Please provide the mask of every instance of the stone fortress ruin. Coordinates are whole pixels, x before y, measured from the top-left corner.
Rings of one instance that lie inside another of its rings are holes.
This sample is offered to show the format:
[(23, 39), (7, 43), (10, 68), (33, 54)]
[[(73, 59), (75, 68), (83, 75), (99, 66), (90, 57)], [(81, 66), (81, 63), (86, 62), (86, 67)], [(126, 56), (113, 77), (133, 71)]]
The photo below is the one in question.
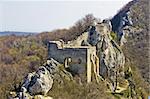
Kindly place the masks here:
[[(94, 80), (95, 78), (98, 83), (100, 81), (98, 80), (106, 81), (108, 85), (111, 92), (120, 92), (123, 90), (125, 90), (128, 85), (123, 88), (119, 88), (119, 82), (117, 81), (118, 77), (123, 78), (124, 74), (124, 68), (125, 58), (122, 51), (119, 46), (112, 38), (110, 34), (111, 32), (111, 26), (109, 21), (103, 21), (105, 22), (95, 24), (91, 26), (83, 33), (76, 39), (68, 42), (64, 42), (63, 40), (57, 41), (49, 41), (48, 46), (48, 59), (46, 63), (39, 67), (39, 68), (36, 72), (30, 73), (26, 76), (21, 86), (20, 87), (21, 92), (17, 92), (18, 96), (14, 96), (17, 97), (30, 97), (32, 98), (36, 96), (41, 97), (43, 97), (39, 99), (42, 99), (45, 97), (40, 94), (45, 95), (52, 87), (55, 79), (58, 77), (58, 80), (60, 80), (58, 76), (60, 72), (62, 75), (66, 75), (69, 79), (72, 79), (74, 75), (79, 75), (79, 77), (83, 74), (85, 75), (84, 79), (86, 79), (86, 82), (89, 83)], [(63, 66), (63, 70), (59, 69), (62, 68)]]
[[(108, 41), (104, 44), (102, 46), (102, 40), (111, 38), (110, 35), (111, 26), (109, 22), (105, 21), (105, 23), (99, 23), (95, 25), (89, 27), (89, 30), (78, 37), (76, 40), (70, 41), (66, 43), (65, 44), (63, 40), (57, 41), (49, 41), (48, 46), (48, 54), (49, 58), (52, 58), (56, 60), (62, 64), (64, 64), (65, 69), (66, 68), (69, 68), (73, 73), (77, 74), (81, 74), (86, 73), (86, 79), (88, 83), (92, 81), (92, 75), (93, 73), (95, 77), (98, 82), (98, 77), (100, 77), (100, 74), (104, 75), (104, 77), (107, 70), (104, 70), (105, 68), (108, 69), (108, 67), (101, 67), (103, 68), (101, 71), (100, 67), (101, 61), (100, 56), (101, 56), (97, 47), (97, 43), (100, 42), (102, 47), (106, 46), (106, 43), (108, 43), (107, 46), (109, 46), (109, 42)], [(108, 52), (108, 49), (105, 50)], [(101, 73), (99, 72), (102, 71)], [(104, 71), (105, 73), (103, 73)]]
[(69, 46), (62, 43), (64, 42), (58, 41), (50, 41), (48, 45), (48, 53), (49, 57), (54, 59), (63, 64), (64, 64), (65, 69), (66, 68), (70, 68), (70, 70), (74, 72), (76, 74), (81, 74), (85, 72), (86, 72), (87, 78), (87, 82), (91, 82), (91, 77), (93, 67), (96, 75), (100, 74), (99, 73), (99, 60), (96, 54), (96, 47), (88, 46)]

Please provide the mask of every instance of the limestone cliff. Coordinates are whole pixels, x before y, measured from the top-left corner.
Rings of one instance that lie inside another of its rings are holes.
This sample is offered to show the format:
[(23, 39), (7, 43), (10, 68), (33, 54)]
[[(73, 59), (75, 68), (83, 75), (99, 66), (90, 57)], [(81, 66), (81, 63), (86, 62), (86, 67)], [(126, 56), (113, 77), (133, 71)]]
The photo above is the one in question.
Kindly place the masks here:
[(140, 70), (141, 74), (145, 80), (145, 81), (149, 83), (150, 82), (149, 79), (148, 75), (150, 75), (146, 72), (149, 72), (149, 53), (148, 55), (149, 51), (149, 0), (133, 0), (123, 7), (111, 20), (112, 25), (112, 29), (118, 36), (118, 41), (120, 45), (123, 45), (123, 49), (126, 56), (126, 58), (130, 59), (135, 66)]
[[(63, 73), (60, 71), (64, 69), (60, 69), (61, 65), (56, 61), (53, 59), (49, 59), (51, 60), (47, 60), (47, 62), (41, 66), (39, 68), (36, 72), (30, 73), (28, 73), (28, 74), (23, 80), (22, 84), (19, 86), (17, 91), (15, 92), (10, 92), (10, 94), (9, 99), (52, 99), (52, 97), (48, 96), (46, 96), (46, 95), (51, 88), (52, 88), (53, 84), (54, 81), (52, 80), (59, 78), (57, 77), (56, 77), (59, 71), (60, 72), (61, 72), (61, 75), (67, 75), (67, 74)], [(68, 72), (68, 78), (69, 77), (68, 79), (71, 79), (71, 77)]]
[[(132, 1), (125, 5), (111, 20), (112, 26), (112, 30), (117, 34), (118, 38), (118, 42), (122, 47), (122, 49), (125, 55), (126, 61), (125, 68), (127, 68), (129, 66), (133, 70), (132, 75), (132, 76), (130, 79), (130, 81), (136, 90), (137, 93), (141, 93), (143, 94), (144, 92), (145, 91), (141, 92), (141, 89), (147, 91), (144, 93), (149, 93), (150, 86), (149, 73), (150, 60), (149, 59), (149, 14), (150, 16), (149, 7), (150, 1), (148, 0), (132, 0)], [(141, 94), (142, 98), (145, 98), (146, 94), (145, 96)], [(136, 96), (138, 95), (134, 95), (132, 96)], [(132, 78), (132, 82), (131, 80)]]
[(83, 46), (96, 46), (96, 47), (97, 53), (96, 51), (98, 58), (99, 56), (100, 68), (100, 75), (109, 82), (111, 90), (115, 92), (115, 91), (117, 87), (117, 77), (124, 77), (124, 68), (125, 58), (123, 53), (119, 46), (112, 38), (110, 34), (111, 32), (111, 26), (108, 20), (107, 22), (103, 22), (96, 25), (90, 26), (88, 30), (80, 36), (79, 37), (79, 38), (75, 40), (70, 42), (69, 45), (73, 45), (75, 46), (77, 44)]

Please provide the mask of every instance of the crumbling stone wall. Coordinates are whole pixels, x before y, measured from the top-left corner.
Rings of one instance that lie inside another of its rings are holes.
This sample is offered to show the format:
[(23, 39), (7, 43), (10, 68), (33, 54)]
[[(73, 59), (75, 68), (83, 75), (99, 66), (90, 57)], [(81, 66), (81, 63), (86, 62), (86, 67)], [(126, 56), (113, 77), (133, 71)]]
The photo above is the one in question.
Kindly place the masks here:
[[(90, 69), (91, 65), (90, 56), (91, 54), (95, 54), (96, 56), (96, 49), (95, 47), (85, 46), (76, 46), (64, 47), (64, 49), (61, 45), (61, 42), (57, 41), (58, 42), (54, 41), (56, 42), (52, 41), (52, 42), (50, 41), (48, 45), (48, 52), (49, 58), (53, 58), (59, 62), (63, 64), (64, 64), (66, 58), (71, 58), (71, 62), (69, 64), (70, 70), (74, 73), (76, 74), (80, 74), (85, 73), (87, 69), (85, 68), (89, 67)], [(90, 73), (90, 70), (89, 71)]]

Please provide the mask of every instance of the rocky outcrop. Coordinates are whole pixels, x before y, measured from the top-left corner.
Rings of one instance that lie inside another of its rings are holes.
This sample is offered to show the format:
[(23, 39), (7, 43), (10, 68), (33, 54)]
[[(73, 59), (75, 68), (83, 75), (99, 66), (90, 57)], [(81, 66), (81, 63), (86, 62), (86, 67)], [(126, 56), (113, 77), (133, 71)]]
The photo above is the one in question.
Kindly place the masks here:
[(111, 30), (110, 26), (111, 27), (108, 23), (100, 23), (102, 24), (97, 24), (97, 26), (93, 28), (93, 27), (89, 30), (89, 34), (91, 35), (89, 38), (89, 42), (92, 46), (96, 46), (97, 50), (97, 56), (99, 57), (100, 65), (100, 74), (104, 79), (108, 79), (109, 83), (110, 82), (112, 92), (113, 91), (115, 91), (117, 86), (117, 81), (116, 81), (118, 76), (122, 76), (123, 78), (124, 73), (123, 69), (124, 69), (125, 58), (123, 53), (119, 46), (115, 42), (110, 35)]
[(116, 90), (117, 86), (117, 78), (118, 76), (123, 77), (124, 75), (124, 68), (125, 58), (123, 53), (119, 46), (112, 38), (110, 34), (112, 29), (112, 28), (111, 24), (109, 20), (105, 20), (101, 23), (99, 23), (95, 25), (89, 27), (89, 29), (75, 40), (70, 42), (69, 45), (71, 46), (75, 46), (77, 44), (79, 46), (96, 46), (96, 52), (99, 59), (100, 64), (100, 75), (109, 82), (111, 90), (114, 91)]
[[(36, 96), (36, 99), (43, 99), (44, 97), (50, 89), (51, 89), (53, 84), (54, 74), (59, 70), (59, 66), (60, 64), (56, 61), (53, 59), (47, 60), (47, 63), (42, 66), (41, 65), (37, 71), (32, 73), (28, 73), (28, 74), (24, 79), (22, 84), (19, 90), (21, 91), (17, 92), (13, 92), (15, 93), (11, 92), (12, 93), (13, 93), (12, 97), (9, 97), (13, 99), (14, 98), (25, 99), (29, 99), (34, 97), (35, 98)], [(45, 97), (47, 99), (52, 99), (49, 97)], [(14, 95), (15, 94), (17, 95)]]
[(121, 46), (124, 45), (124, 52), (126, 55), (134, 64), (139, 69), (144, 80), (150, 84), (149, 75), (147, 72), (149, 72), (149, 56), (147, 53), (149, 53), (149, 6), (149, 0), (133, 0), (126, 5), (111, 19), (112, 27), (113, 27), (112, 30), (117, 34), (119, 38), (119, 42)]
[[(70, 43), (64, 44), (62, 45), (65, 46), (95, 46), (96, 48), (96, 54), (98, 58), (100, 63), (99, 64), (100, 68), (99, 69), (99, 75), (108, 83), (111, 90), (111, 92), (116, 92), (116, 91), (118, 84), (119, 86), (118, 77), (123, 78), (124, 74), (124, 68), (125, 58), (123, 53), (119, 46), (112, 38), (110, 34), (111, 32), (111, 28), (112, 28), (109, 20), (106, 20), (101, 23), (99, 23), (95, 25), (89, 27), (89, 29), (75, 40), (68, 42)], [(60, 64), (58, 62), (51, 58), (51, 59), (46, 61), (48, 62), (42, 66), (41, 65), (37, 71), (32, 73), (28, 73), (28, 74), (24, 79), (19, 92), (16, 92), (16, 94), (14, 98), (17, 97), (17, 98), (21, 98), (32, 97), (30, 98), (37, 97), (41, 97), (37, 99), (43, 98), (52, 87), (54, 80), (55, 79), (56, 79), (61, 83), (63, 83), (63, 81), (59, 81), (61, 78), (61, 76), (66, 77), (64, 78), (69, 80), (68, 81), (72, 80), (72, 75), (64, 70), (62, 70), (60, 71), (61, 68), (59, 68)], [(120, 90), (124, 90), (123, 88)]]
[(131, 1), (120, 10), (111, 20), (112, 27), (112, 31), (114, 31), (117, 35), (119, 43), (121, 46), (125, 44), (123, 43), (126, 43), (126, 33), (123, 31), (126, 26), (132, 26), (133, 24), (132, 19), (130, 15), (131, 15), (131, 11), (130, 10), (131, 6), (133, 6), (137, 1), (138, 0), (133, 0)]

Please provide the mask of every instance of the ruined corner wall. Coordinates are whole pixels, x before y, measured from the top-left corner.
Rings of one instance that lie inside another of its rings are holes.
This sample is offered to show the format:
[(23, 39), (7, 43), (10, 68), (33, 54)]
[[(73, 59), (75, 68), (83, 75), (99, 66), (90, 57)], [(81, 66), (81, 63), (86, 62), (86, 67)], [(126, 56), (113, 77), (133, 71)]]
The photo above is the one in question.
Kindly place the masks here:
[(81, 73), (85, 72), (87, 63), (87, 48), (62, 48), (54, 42), (49, 42), (48, 47), (48, 54), (49, 58), (53, 58), (59, 62), (63, 64), (64, 64), (64, 60), (67, 58), (71, 58), (72, 59), (72, 63), (71, 61), (70, 66), (71, 70), (75, 72), (76, 73)]
[(48, 45), (48, 52), (49, 58), (53, 58), (59, 62), (63, 64), (64, 64), (66, 58), (71, 58), (71, 62), (69, 64), (69, 68), (73, 73), (78, 74), (84, 74), (82, 73), (86, 74), (87, 78), (87, 82), (91, 82), (92, 69), (93, 67), (92, 68), (92, 63), (91, 58), (93, 55), (96, 56), (96, 47), (86, 46), (70, 46), (70, 47), (68, 46), (63, 48), (63, 46), (61, 46), (61, 42), (57, 41), (50, 41)]

